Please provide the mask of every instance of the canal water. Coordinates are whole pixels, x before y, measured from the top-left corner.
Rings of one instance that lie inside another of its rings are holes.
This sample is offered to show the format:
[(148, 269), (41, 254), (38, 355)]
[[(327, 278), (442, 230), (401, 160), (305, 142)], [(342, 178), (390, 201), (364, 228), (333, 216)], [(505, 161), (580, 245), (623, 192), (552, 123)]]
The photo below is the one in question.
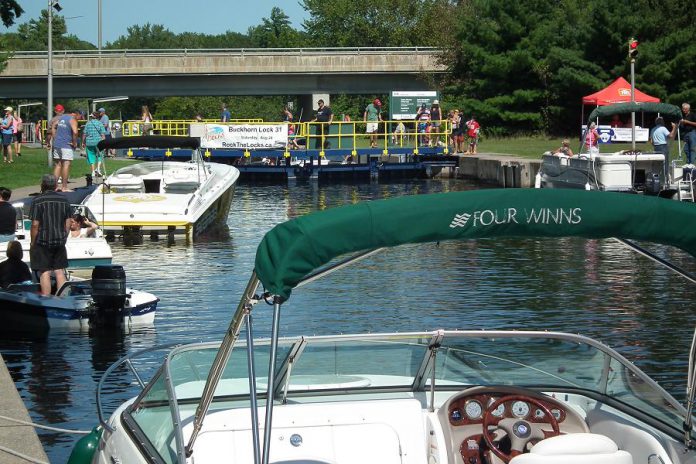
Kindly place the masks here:
[[(284, 335), (447, 329), (538, 329), (561, 330), (590, 335), (616, 348), (678, 398), (684, 398), (688, 353), (694, 326), (694, 293), (682, 279), (611, 240), (555, 239), (489, 239), (477, 241), (410, 246), (385, 251), (294, 292), (282, 315), (281, 330)], [(127, 247), (119, 243), (113, 245), (114, 262), (125, 266), (129, 286), (154, 292), (161, 300), (154, 326), (124, 334), (52, 333), (38, 337), (2, 334), (0, 350), (34, 422), (72, 429), (89, 429), (96, 424), (95, 391), (101, 374), (117, 359), (136, 350), (164, 344), (221, 339), (252, 271), (255, 250), (264, 233), (277, 223), (310, 212), (365, 200), (479, 188), (463, 181), (433, 180), (386, 184), (322, 185), (311, 183), (286, 186), (238, 186), (228, 220), (229, 234), (202, 240), (190, 246), (146, 241), (143, 245)], [(52, 463), (65, 463), (78, 435), (38, 431)], [(270, 336), (271, 307), (261, 304), (255, 308), (256, 336)], [(131, 395), (132, 380), (107, 389), (106, 407), (113, 408)], [(680, 252), (662, 247), (650, 248), (694, 272), (694, 263)]]

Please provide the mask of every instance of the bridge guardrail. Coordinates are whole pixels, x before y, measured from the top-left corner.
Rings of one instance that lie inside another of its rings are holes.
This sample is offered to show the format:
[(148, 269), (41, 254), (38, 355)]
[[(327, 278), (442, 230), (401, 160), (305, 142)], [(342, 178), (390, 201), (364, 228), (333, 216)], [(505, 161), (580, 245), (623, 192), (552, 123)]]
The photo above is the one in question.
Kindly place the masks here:
[[(325, 47), (323, 48), (270, 48), (192, 49), (183, 48), (179, 49), (123, 49), (81, 50), (53, 50), (53, 57), (109, 57), (116, 56), (120, 57), (137, 56), (224, 55), (232, 56), (291, 55), (348, 55), (355, 54), (359, 55), (400, 54), (408, 55), (419, 54), (440, 54), (441, 49), (434, 47)], [(11, 52), (11, 58), (41, 58), (46, 56), (47, 51), (20, 51)]]

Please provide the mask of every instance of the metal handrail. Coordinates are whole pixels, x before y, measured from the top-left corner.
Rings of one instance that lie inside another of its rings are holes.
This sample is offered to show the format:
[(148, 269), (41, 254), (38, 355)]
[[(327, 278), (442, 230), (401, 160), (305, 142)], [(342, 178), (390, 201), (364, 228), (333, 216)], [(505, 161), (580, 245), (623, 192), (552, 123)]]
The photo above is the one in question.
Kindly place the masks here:
[[(309, 150), (316, 140), (322, 139), (321, 147), (327, 139), (337, 140), (338, 144), (337, 149), (353, 148), (354, 152), (358, 145), (358, 140), (369, 138), (371, 134), (365, 133), (362, 129), (369, 123), (378, 123), (377, 131), (373, 134), (379, 138), (376, 148), (388, 153), (389, 149), (396, 148), (411, 148), (416, 155), (419, 148), (442, 142), (445, 155), (454, 151), (450, 145), (452, 133), (452, 121), (448, 119), (430, 121), (439, 124), (435, 129), (427, 133), (419, 129), (421, 122), (416, 120), (346, 121), (333, 121), (330, 125), (338, 128), (338, 133), (321, 132), (320, 127), (328, 123), (316, 122), (286, 122), (295, 126), (295, 133), (288, 136), (288, 149), (298, 150), (291, 147), (291, 141), (301, 137), (307, 140), (303, 150)], [(152, 129), (163, 135), (182, 136), (189, 136), (189, 126), (197, 122), (192, 120), (154, 120), (148, 123)], [(145, 123), (139, 120), (129, 120), (122, 123), (124, 137), (141, 135), (142, 127)], [(215, 120), (203, 120), (204, 123), (227, 125), (241, 124), (260, 125), (284, 124), (282, 122), (266, 122), (259, 119), (241, 119), (228, 122), (219, 122)], [(394, 131), (400, 123), (404, 124), (403, 131)]]
[[(319, 47), (315, 48), (212, 48), (190, 49), (185, 48), (175, 49), (102, 49), (101, 51), (93, 49), (87, 50), (53, 50), (53, 58), (76, 56), (85, 57), (114, 57), (143, 56), (158, 55), (162, 56), (197, 55), (230, 55), (234, 56), (257, 55), (335, 55), (358, 54), (404, 54), (408, 55), (419, 54), (425, 55), (441, 53), (442, 49), (435, 47)], [(24, 51), (20, 50), (12, 52), (12, 58), (40, 58), (45, 57), (47, 52), (43, 50), (34, 51), (30, 50)]]
[[(141, 378), (131, 360), (137, 357), (141, 357), (145, 354), (163, 350), (171, 350), (182, 344), (178, 343), (169, 343), (167, 344), (159, 345), (128, 354), (122, 357), (112, 364), (102, 375), (98, 383), (96, 391), (96, 406), (98, 419), (101, 426), (108, 431), (113, 432), (112, 428), (103, 416), (102, 399), (102, 390), (109, 376), (119, 367), (125, 364), (133, 373), (141, 387), (141, 392), (144, 390)], [(150, 384), (144, 384), (146, 388)]]
[[(676, 414), (686, 414), (686, 409), (654, 381), (614, 349), (593, 339), (577, 334), (549, 331), (530, 331), (470, 330), (447, 330), (431, 332), (375, 333), (367, 334), (331, 335), (307, 337), (308, 341), (322, 342), (360, 340), (381, 340), (393, 338), (401, 340), (409, 338), (433, 336), (440, 335), (447, 339), (451, 338), (474, 339), (481, 337), (489, 337), (498, 339), (527, 337), (532, 338), (555, 339), (585, 344), (594, 348), (617, 362), (644, 382), (661, 394), (666, 403), (673, 407)], [(121, 365), (128, 364), (130, 360), (141, 357), (148, 353), (164, 349), (171, 349), (164, 362), (166, 371), (172, 357), (179, 353), (194, 349), (215, 349), (220, 347), (221, 343), (211, 342), (205, 342), (188, 345), (183, 345), (175, 343), (153, 347), (123, 356), (106, 370), (99, 381), (97, 388), (97, 413), (101, 424), (106, 430), (113, 431), (102, 415), (101, 398), (101, 391), (107, 378)], [(171, 395), (176, 386), (171, 378), (166, 379), (168, 391)], [(300, 341), (302, 336), (282, 337), (282, 341)], [(178, 409), (175, 395), (171, 400), (170, 408)], [(177, 454), (184, 459), (183, 448), (179, 441), (179, 448)], [(270, 343), (270, 339), (262, 339), (254, 341), (261, 344)], [(604, 370), (615, 369), (608, 363), (604, 363)], [(177, 433), (181, 433), (181, 424), (176, 422)], [(241, 347), (247, 344), (243, 341), (238, 341)], [(602, 378), (607, 379), (607, 374), (603, 373)], [(150, 381), (146, 386), (152, 385)]]

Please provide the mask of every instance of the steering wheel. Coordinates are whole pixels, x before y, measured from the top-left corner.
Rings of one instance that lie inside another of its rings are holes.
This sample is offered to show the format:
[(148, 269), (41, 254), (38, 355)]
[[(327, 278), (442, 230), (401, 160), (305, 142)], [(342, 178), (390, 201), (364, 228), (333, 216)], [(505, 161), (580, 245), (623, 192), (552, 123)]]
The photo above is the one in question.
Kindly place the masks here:
[[(509, 395), (498, 399), (487, 407), (483, 417), (483, 438), (489, 449), (507, 464), (514, 457), (523, 453), (526, 445), (533, 439), (540, 440), (561, 434), (558, 422), (547, 406), (535, 398), (524, 395)], [(514, 401), (523, 401), (535, 406), (544, 413), (544, 418), (549, 422), (541, 423), (531, 423), (525, 419), (496, 417), (492, 414), (501, 404)], [(508, 455), (496, 447), (493, 442), (493, 435), (488, 427), (495, 426), (494, 430), (503, 429), (511, 439), (511, 450)], [(541, 430), (541, 426), (548, 424), (554, 429), (550, 432)]]

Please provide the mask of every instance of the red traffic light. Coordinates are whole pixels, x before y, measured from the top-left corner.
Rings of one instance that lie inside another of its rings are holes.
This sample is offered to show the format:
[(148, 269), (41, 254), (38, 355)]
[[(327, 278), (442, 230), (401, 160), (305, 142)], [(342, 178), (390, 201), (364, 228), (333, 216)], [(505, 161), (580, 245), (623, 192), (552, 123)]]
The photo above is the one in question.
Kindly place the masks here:
[(631, 38), (628, 43), (629, 48), (628, 49), (628, 55), (630, 59), (634, 60), (636, 57), (638, 53), (638, 41), (632, 38)]

